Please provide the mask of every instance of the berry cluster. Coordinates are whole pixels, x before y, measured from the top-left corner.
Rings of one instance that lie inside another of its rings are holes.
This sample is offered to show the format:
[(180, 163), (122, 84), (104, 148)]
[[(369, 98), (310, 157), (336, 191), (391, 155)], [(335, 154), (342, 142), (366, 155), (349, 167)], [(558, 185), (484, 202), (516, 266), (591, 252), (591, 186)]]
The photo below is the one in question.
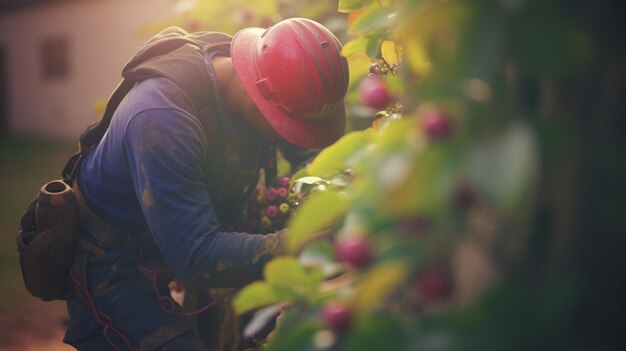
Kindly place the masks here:
[(370, 65), (369, 72), (371, 75), (384, 76), (388, 74), (389, 73), (396, 74), (398, 70), (398, 64), (396, 63), (390, 65), (386, 61), (382, 59), (378, 59), (378, 60)]
[(245, 221), (244, 226), (247, 231), (258, 233), (267, 233), (283, 229), (287, 220), (294, 210), (299, 204), (299, 198), (295, 193), (290, 191), (290, 178), (286, 176), (273, 179), (267, 184), (259, 183), (251, 194), (246, 206), (242, 217)]
[(385, 83), (384, 78), (388, 73), (395, 74), (398, 70), (398, 64), (388, 64), (384, 59), (380, 58), (369, 66), (369, 75), (359, 84), (359, 92), (361, 100), (364, 104), (374, 109), (381, 110), (385, 109), (394, 101), (393, 97)]

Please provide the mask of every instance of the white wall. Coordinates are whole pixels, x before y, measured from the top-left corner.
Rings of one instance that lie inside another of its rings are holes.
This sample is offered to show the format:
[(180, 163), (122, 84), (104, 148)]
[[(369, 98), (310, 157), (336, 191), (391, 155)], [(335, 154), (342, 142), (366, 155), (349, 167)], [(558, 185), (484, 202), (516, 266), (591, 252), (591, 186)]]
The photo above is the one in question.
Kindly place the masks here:
[[(94, 103), (99, 99), (107, 99), (121, 78), (120, 72), (126, 62), (150, 36), (138, 32), (147, 26), (164, 22), (173, 16), (174, 0), (81, 0), (31, 6), (0, 14), (0, 44), (5, 50), (8, 78), (8, 128), (11, 135), (42, 136), (63, 139), (76, 139), (84, 128), (101, 117), (95, 112)], [(46, 80), (41, 71), (40, 44), (46, 37), (66, 36), (69, 46), (69, 75), (59, 80)]]

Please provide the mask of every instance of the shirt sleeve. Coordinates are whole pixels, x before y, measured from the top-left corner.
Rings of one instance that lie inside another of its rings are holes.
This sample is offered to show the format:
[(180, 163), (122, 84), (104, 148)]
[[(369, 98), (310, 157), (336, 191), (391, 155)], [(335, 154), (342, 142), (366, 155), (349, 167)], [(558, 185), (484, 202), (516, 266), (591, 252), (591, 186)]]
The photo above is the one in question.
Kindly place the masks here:
[(182, 111), (174, 109), (158, 109), (140, 112), (129, 123), (123, 140), (135, 191), (149, 229), (164, 258), (177, 277), (185, 281), (196, 281), (212, 287), (237, 287), (260, 278), (264, 264), (281, 251), (279, 234), (260, 235), (243, 233), (221, 232), (216, 214), (204, 182), (203, 165), (206, 153), (205, 136), (201, 125), (196, 118)]

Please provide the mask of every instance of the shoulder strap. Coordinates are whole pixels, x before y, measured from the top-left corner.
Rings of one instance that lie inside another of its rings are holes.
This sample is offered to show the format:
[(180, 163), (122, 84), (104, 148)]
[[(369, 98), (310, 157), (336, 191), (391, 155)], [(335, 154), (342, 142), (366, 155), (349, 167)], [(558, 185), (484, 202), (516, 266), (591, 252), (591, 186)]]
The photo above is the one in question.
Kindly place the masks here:
[(171, 81), (183, 90), (197, 108), (197, 116), (208, 131), (210, 123), (205, 110), (214, 103), (212, 99), (212, 87), (208, 82), (212, 80), (206, 67), (205, 56), (206, 52), (218, 52), (224, 55), (229, 55), (231, 37), (221, 33), (211, 32), (202, 32), (190, 34), (185, 32), (179, 28), (165, 30), (164, 35), (150, 43), (138, 52), (124, 68), (122, 75), (126, 79), (138, 82), (145, 79), (155, 77), (164, 77)]
[(123, 79), (118, 85), (112, 94), (107, 103), (103, 116), (101, 120), (89, 126), (80, 136), (79, 151), (70, 157), (62, 171), (62, 178), (71, 187), (74, 183), (78, 170), (83, 158), (92, 147), (99, 143), (110, 124), (111, 119), (115, 111), (125, 96), (131, 89), (135, 83), (125, 79)]
[(204, 53), (210, 50), (218, 50), (228, 55), (231, 37), (221, 33), (203, 32), (191, 34), (177, 27), (169, 27), (152, 37), (131, 59), (124, 68), (122, 72), (123, 79), (114, 90), (108, 101), (101, 120), (88, 127), (82, 134), (80, 138), (79, 151), (70, 157), (61, 173), (65, 182), (71, 186), (74, 182), (79, 168), (83, 158), (91, 148), (99, 143), (109, 126), (114, 113), (123, 99), (136, 83), (142, 80), (153, 77), (164, 77), (170, 79), (176, 84), (187, 94), (197, 107), (202, 124), (206, 126), (207, 120), (205, 111), (210, 101), (210, 94), (208, 88), (204, 58)]

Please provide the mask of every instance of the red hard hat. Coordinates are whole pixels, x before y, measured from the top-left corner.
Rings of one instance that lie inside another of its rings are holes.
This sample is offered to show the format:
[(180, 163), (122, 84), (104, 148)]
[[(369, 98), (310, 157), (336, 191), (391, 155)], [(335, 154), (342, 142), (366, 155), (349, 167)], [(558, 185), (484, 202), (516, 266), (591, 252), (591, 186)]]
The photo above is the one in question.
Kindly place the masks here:
[(280, 136), (292, 144), (306, 148), (320, 148), (330, 145), (343, 135), (345, 127), (345, 107), (343, 101), (348, 85), (348, 68), (346, 59), (341, 56), (342, 45), (332, 32), (315, 21), (302, 18), (290, 18), (282, 21), (267, 29), (257, 28), (245, 28), (234, 35), (231, 47), (231, 56), (234, 67), (246, 90), (268, 122)]

